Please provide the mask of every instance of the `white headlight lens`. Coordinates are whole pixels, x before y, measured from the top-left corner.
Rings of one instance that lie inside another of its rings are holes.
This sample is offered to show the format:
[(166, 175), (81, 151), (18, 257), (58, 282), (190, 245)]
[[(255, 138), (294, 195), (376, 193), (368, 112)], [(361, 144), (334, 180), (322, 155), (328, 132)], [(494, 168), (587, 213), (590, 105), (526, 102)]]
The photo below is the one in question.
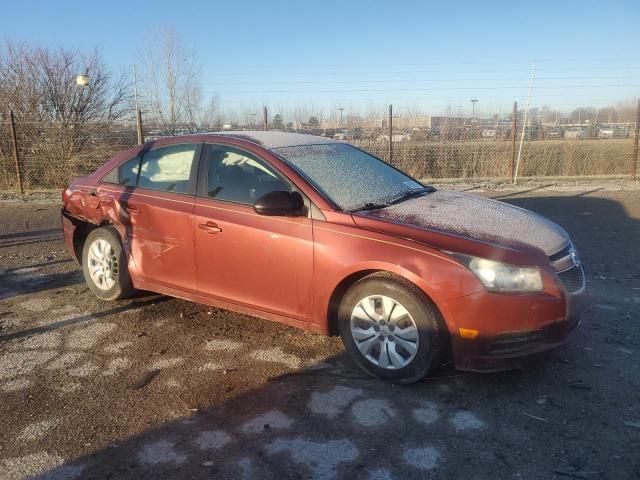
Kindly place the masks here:
[(495, 261), (475, 257), (470, 260), (468, 265), (470, 269), (480, 280), (486, 288), (493, 291), (510, 292), (538, 292), (543, 290), (543, 285), (540, 270), (536, 267), (518, 267)]

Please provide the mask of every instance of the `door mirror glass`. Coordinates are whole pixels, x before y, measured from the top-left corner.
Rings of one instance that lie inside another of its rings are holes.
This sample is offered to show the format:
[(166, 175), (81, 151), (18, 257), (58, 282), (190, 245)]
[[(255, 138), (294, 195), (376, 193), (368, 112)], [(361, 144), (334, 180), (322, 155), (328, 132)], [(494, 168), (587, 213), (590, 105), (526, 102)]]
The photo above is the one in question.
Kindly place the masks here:
[(267, 193), (259, 198), (254, 205), (254, 210), (261, 215), (278, 216), (294, 216), (300, 214), (304, 204), (303, 196), (298, 192), (291, 192), (278, 190)]

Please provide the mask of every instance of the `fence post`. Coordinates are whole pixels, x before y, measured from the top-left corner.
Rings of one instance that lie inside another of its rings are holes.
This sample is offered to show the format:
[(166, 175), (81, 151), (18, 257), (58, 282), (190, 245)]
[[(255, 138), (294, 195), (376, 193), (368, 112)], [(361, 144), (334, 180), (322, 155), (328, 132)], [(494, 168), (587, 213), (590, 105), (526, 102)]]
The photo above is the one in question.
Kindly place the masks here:
[(136, 117), (137, 137), (138, 145), (143, 145), (144, 141), (142, 130), (142, 118), (140, 109), (138, 108), (136, 111)]
[(19, 155), (15, 125), (14, 113), (10, 109), (10, 125), (12, 138), (13, 148), (13, 154), (15, 162), (16, 172), (18, 184), (19, 191), (20, 195), (24, 193), (22, 178), (19, 159)]
[(516, 141), (517, 119), (517, 101), (514, 101), (513, 107), (512, 130), (512, 156), (510, 170), (510, 180), (512, 184), (514, 181), (514, 172), (516, 156)]
[(633, 157), (632, 174), (632, 178), (634, 181), (637, 180), (638, 174), (638, 147), (640, 132), (640, 99), (638, 99), (637, 104), (637, 110), (635, 130), (634, 146)]
[(263, 129), (264, 131), (268, 131), (268, 115), (267, 108), (265, 105), (263, 108)]
[(388, 123), (389, 139), (388, 152), (389, 164), (393, 165), (393, 121), (392, 119), (393, 115), (393, 111), (391, 103), (388, 110)]

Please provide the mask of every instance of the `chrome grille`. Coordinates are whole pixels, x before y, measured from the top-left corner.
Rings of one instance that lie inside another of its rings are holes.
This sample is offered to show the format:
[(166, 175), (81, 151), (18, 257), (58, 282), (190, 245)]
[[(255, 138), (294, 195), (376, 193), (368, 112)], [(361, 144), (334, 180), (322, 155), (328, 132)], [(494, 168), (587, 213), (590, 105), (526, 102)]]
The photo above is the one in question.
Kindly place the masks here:
[(557, 274), (559, 278), (563, 284), (568, 293), (572, 293), (576, 292), (584, 288), (585, 284), (585, 278), (583, 269), (581, 265), (578, 265)]
[(557, 252), (553, 254), (549, 257), (551, 264), (555, 262), (571, 255), (571, 252), (573, 247), (572, 243), (570, 243)]

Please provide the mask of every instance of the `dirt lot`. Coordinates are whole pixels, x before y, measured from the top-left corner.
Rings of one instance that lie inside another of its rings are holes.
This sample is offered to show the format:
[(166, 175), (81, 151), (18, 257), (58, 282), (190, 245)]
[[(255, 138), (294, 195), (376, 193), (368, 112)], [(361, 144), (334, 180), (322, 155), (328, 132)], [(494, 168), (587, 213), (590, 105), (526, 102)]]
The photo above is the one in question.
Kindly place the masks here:
[(482, 193), (545, 214), (569, 230), (587, 267), (589, 286), (595, 301), (569, 343), (518, 371), (488, 375), (461, 373), (446, 367), (418, 384), (401, 388), (365, 377), (344, 356), (340, 341), (154, 294), (119, 303), (100, 303), (85, 287), (79, 268), (64, 251), (56, 202), (0, 202), (0, 478), (36, 475), (40, 478), (312, 478), (387, 479), (414, 478), (623, 479), (640, 477), (640, 189), (582, 187), (558, 191), (538, 188), (528, 192), (491, 191)]

